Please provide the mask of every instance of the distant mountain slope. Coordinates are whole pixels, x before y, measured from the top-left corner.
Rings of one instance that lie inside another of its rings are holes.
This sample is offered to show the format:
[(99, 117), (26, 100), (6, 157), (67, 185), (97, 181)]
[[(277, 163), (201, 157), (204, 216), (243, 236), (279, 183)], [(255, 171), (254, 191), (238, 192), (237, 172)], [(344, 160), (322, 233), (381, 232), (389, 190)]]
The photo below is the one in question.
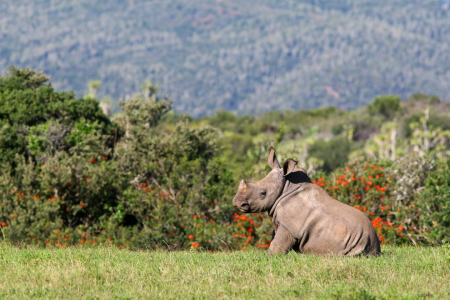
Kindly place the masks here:
[(52, 76), (53, 84), (59, 89), (73, 89), (79, 97), (84, 94), (88, 79), (103, 79), (100, 95), (108, 94), (116, 98), (123, 97), (139, 89), (141, 83), (148, 77), (160, 85), (161, 91), (176, 100), (176, 109), (197, 116), (213, 113), (218, 107), (247, 113), (257, 113), (274, 109), (298, 108), (310, 108), (333, 105), (348, 109), (366, 104), (377, 95), (391, 93), (404, 96), (418, 91), (437, 95), (444, 99), (450, 99), (450, 11), (441, 8), (441, 1), (417, 0), (306, 0), (302, 1), (278, 0), (204, 0), (198, 1), (176, 0), (79, 0), (75, 1), (47, 0), (22, 1), (2, 0), (0, 4), (0, 70), (5, 71), (8, 65), (43, 69)]

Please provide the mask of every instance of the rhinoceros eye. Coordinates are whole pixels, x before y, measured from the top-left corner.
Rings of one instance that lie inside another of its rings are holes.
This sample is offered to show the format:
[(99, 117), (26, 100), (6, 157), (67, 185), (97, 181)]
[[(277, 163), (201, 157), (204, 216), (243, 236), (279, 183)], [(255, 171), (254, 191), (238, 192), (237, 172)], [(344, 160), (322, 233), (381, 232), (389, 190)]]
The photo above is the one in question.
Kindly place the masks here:
[(264, 197), (266, 195), (266, 191), (262, 190), (260, 192), (261, 197)]

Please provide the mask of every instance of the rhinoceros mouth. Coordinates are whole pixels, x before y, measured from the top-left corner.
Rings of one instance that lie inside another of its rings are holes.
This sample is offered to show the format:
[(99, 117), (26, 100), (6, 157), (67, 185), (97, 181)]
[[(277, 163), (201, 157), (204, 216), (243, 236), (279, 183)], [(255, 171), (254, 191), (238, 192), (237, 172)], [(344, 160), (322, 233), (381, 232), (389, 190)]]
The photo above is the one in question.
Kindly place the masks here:
[(248, 212), (250, 208), (251, 207), (247, 204), (242, 204), (240, 207), (241, 211), (244, 212)]

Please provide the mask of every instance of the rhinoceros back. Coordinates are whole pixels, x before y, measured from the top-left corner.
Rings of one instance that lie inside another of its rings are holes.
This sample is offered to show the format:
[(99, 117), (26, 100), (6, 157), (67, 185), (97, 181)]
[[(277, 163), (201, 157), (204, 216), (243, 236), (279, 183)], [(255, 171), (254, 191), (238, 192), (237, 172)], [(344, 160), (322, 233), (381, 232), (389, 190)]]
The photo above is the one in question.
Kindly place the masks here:
[(299, 183), (295, 192), (291, 192), (286, 198), (279, 202), (275, 210), (274, 217), (274, 222), (283, 226), (290, 232), (297, 241), (297, 250), (303, 253), (357, 255), (362, 253), (376, 255), (380, 253), (380, 249), (379, 240), (373, 227), (370, 221), (366, 215), (360, 211), (336, 200), (331, 197), (321, 188), (314, 183)]

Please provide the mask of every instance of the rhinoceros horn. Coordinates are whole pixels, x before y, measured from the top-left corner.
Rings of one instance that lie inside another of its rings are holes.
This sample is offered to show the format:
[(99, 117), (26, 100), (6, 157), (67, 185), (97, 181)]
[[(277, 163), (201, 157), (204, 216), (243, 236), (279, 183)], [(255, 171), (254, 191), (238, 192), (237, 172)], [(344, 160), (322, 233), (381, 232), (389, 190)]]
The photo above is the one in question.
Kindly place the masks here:
[(246, 192), (247, 186), (247, 184), (243, 178), (240, 182), (239, 189), (239, 190), (243, 190), (241, 191)]

